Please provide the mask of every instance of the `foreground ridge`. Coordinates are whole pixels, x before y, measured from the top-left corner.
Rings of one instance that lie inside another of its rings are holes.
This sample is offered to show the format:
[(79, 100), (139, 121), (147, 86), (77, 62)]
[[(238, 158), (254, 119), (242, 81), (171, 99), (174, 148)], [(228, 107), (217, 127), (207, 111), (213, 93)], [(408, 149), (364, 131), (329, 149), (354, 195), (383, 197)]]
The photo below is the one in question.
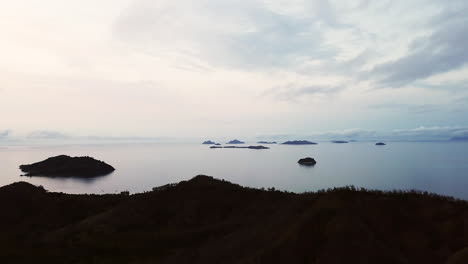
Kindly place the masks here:
[(4, 211), (0, 220), (0, 258), (6, 263), (29, 263), (33, 261), (43, 263), (276, 263), (465, 263), (466, 255), (468, 243), (468, 205), (466, 201), (417, 191), (395, 191), (387, 192), (349, 187), (324, 190), (318, 192), (299, 194), (277, 191), (273, 187), (266, 190), (249, 188), (207, 176), (199, 175), (188, 181), (157, 187), (149, 192), (136, 194), (76, 195), (48, 192), (43, 188), (22, 182), (0, 187), (0, 205)]

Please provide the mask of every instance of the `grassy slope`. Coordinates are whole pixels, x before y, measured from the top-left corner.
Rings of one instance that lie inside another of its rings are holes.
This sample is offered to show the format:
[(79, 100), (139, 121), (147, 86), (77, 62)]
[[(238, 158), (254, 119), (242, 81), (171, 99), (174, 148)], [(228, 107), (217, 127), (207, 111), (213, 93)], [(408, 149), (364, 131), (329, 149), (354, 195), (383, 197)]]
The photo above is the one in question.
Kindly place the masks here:
[(29, 263), (33, 261), (43, 263), (155, 263), (263, 263), (444, 263), (451, 255), (454, 263), (468, 263), (463, 248), (468, 247), (468, 203), (438, 196), (413, 193), (387, 193), (349, 189), (339, 189), (307, 194), (296, 194), (250, 189), (204, 176), (198, 176), (191, 180), (163, 188), (157, 191), (134, 195), (73, 195), (52, 193), (25, 183), (17, 183), (0, 188), (0, 206), (2, 213), (0, 219), (0, 257), (3, 263)]

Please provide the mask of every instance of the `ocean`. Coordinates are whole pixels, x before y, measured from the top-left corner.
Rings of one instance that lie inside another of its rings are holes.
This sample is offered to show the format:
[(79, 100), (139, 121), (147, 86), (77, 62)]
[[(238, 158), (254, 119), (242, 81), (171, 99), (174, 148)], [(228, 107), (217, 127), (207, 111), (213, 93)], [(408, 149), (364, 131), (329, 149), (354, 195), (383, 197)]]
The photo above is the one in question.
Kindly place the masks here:
[[(372, 189), (390, 190), (395, 189), (414, 189), (452, 196), (468, 200), (468, 142), (448, 142), (390, 142), (385, 146), (375, 146), (373, 142), (353, 142), (346, 144), (337, 144), (329, 142), (321, 142), (317, 145), (265, 145), (271, 148), (267, 150), (235, 149), (210, 149), (208, 145), (181, 143), (134, 143), (92, 144), (48, 146), (44, 145), (26, 146), (0, 146), (0, 186), (19, 181), (25, 181), (37, 185), (41, 185), (49, 191), (72, 193), (115, 193), (123, 191), (138, 192), (149, 191), (154, 187), (189, 179), (200, 174), (208, 175), (245, 186), (272, 188), (294, 192), (302, 192), (350, 185)], [(61, 154), (76, 156), (87, 155), (106, 162), (115, 167), (116, 171), (109, 175), (90, 179), (31, 177), (20, 176), (19, 165), (32, 163)], [(318, 163), (312, 167), (300, 166), (296, 161), (305, 157), (313, 157)], [(248, 141), (246, 145), (259, 145)]]

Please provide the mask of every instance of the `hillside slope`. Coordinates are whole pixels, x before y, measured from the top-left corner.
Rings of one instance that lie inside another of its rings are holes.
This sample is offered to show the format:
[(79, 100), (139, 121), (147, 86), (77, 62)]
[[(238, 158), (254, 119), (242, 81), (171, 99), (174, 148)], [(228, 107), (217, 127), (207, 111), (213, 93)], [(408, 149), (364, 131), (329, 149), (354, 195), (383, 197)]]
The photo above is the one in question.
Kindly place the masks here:
[(206, 176), (197, 176), (191, 180), (158, 188), (151, 192), (133, 195), (73, 195), (48, 192), (41, 188), (22, 182), (0, 188), (0, 258), (3, 263), (153, 263), (429, 263), (444, 263), (451, 257), (451, 263), (465, 263), (468, 243), (468, 203), (450, 198), (412, 192), (393, 192), (389, 193), (346, 188), (306, 194), (296, 194), (247, 188)]

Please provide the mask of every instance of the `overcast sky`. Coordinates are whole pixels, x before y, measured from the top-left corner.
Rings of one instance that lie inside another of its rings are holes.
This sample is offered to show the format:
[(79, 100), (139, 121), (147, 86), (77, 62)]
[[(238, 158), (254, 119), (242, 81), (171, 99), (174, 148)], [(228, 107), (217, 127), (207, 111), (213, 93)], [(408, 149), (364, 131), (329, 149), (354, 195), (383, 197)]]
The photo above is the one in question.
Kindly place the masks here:
[(373, 131), (397, 131), (460, 134), (468, 132), (468, 0), (436, 0), (343, 1), (323, 0), (199, 0), (195, 1), (171, 0), (16, 0), (0, 2), (0, 138), (16, 133), (30, 133), (54, 137), (61, 134), (78, 135), (163, 137), (239, 137), (269, 135), (313, 135), (319, 133), (369, 133)]

